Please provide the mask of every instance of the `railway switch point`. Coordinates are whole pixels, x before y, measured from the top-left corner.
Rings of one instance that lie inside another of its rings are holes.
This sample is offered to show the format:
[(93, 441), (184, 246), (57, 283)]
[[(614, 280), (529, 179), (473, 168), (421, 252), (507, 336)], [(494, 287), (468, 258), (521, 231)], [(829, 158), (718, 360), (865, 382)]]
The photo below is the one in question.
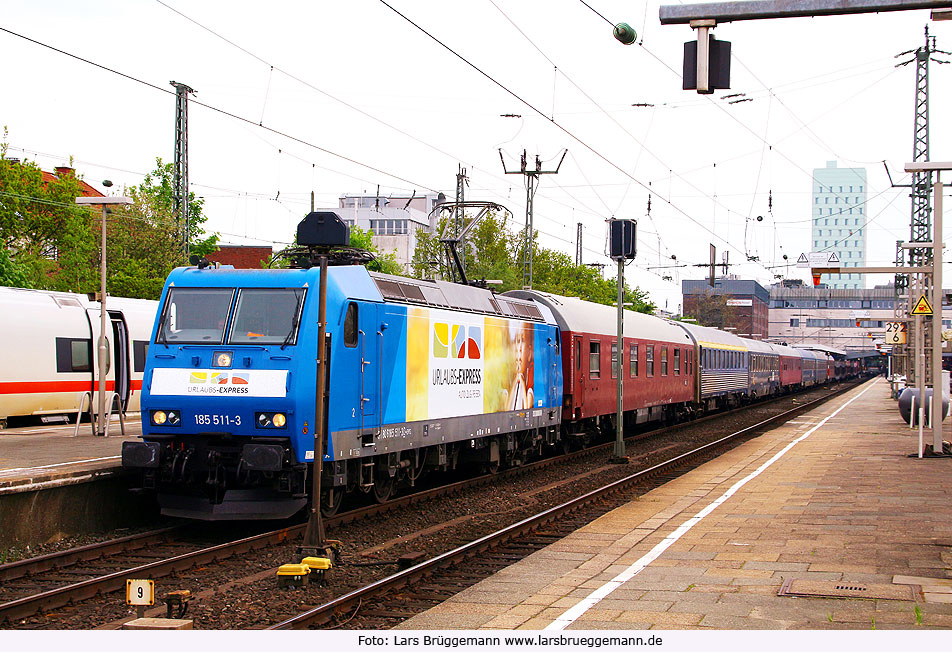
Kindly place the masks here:
[(311, 572), (309, 567), (304, 564), (284, 564), (277, 570), (278, 585), (283, 588), (300, 588), (306, 586), (308, 582), (308, 576)]
[(337, 565), (340, 559), (340, 553), (343, 543), (338, 540), (326, 539), (322, 546), (302, 546), (298, 548), (298, 552), (302, 557), (310, 557), (325, 558), (329, 559), (332, 566)]

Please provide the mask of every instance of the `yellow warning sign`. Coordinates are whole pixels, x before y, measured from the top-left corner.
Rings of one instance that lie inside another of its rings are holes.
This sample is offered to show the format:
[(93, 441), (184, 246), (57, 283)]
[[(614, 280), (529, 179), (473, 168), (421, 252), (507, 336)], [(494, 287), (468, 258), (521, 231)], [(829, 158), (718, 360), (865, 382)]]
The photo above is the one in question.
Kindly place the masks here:
[(910, 314), (916, 315), (922, 315), (929, 316), (933, 315), (933, 308), (924, 295), (921, 295)]

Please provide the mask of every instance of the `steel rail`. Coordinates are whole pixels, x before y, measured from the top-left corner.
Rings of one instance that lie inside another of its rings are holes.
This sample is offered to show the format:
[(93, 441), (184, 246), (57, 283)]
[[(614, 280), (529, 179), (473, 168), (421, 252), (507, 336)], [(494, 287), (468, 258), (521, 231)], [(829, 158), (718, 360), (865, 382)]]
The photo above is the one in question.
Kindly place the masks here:
[(168, 541), (170, 535), (186, 527), (185, 525), (177, 525), (169, 527), (90, 544), (79, 547), (28, 558), (0, 565), (0, 583), (41, 573), (51, 569), (61, 569), (86, 561), (92, 561), (103, 557), (140, 549), (153, 544)]
[(616, 481), (471, 542), (346, 594), (310, 610), (303, 612), (267, 628), (273, 630), (301, 628), (330, 622), (334, 615), (356, 609), (367, 598), (408, 585), (441, 569), (452, 565), (532, 531), (562, 516), (577, 510), (597, 500), (663, 473), (670, 471), (713, 448), (754, 433), (780, 421), (785, 421), (802, 412), (812, 409), (834, 397), (853, 389), (856, 385), (850, 384), (838, 391), (796, 407), (696, 448)]

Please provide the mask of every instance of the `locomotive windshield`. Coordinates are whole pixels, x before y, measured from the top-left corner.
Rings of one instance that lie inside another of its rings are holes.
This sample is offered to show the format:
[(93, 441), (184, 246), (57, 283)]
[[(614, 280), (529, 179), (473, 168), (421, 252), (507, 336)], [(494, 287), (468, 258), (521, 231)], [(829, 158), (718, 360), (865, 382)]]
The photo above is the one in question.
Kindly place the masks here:
[(234, 290), (230, 288), (171, 288), (169, 292), (156, 340), (160, 343), (174, 342), (179, 343), (196, 343), (209, 344), (222, 342), (226, 322), (234, 294)]
[(256, 288), (246, 289), (240, 291), (228, 343), (233, 344), (278, 344), (289, 345), (295, 343), (305, 291), (301, 288), (289, 289)]

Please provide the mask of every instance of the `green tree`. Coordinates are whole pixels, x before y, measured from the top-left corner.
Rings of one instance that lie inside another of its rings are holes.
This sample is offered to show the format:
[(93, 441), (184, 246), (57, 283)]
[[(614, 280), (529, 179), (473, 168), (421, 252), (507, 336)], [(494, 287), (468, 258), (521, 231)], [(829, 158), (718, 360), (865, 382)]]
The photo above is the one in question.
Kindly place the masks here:
[(25, 288), (29, 286), (29, 281), (26, 273), (22, 267), (11, 258), (8, 252), (5, 248), (0, 247), (0, 285), (4, 286)]
[[(499, 292), (521, 288), (523, 281), (523, 234), (513, 234), (507, 227), (505, 217), (491, 212), (486, 214), (466, 239), (466, 273), (469, 280), (490, 279), (502, 282), (493, 288)], [(576, 266), (567, 254), (538, 246), (537, 236), (533, 243), (533, 289), (554, 294), (580, 297), (590, 301), (611, 305), (615, 303), (617, 296), (616, 281), (603, 279), (597, 270), (587, 266)], [(448, 222), (446, 218), (440, 221), (435, 233), (428, 233), (421, 229), (417, 233), (417, 245), (411, 265), (412, 275), (418, 278), (440, 278), (447, 280), (451, 277), (446, 268), (446, 253), (439, 237)], [(632, 304), (630, 309), (651, 314), (656, 308), (643, 291), (626, 286), (624, 292), (624, 302)]]
[(394, 275), (405, 275), (404, 267), (397, 261), (395, 253), (391, 252), (384, 253), (372, 242), (373, 230), (364, 230), (355, 225), (350, 227), (350, 243), (352, 247), (363, 249), (373, 254), (376, 260), (367, 264), (367, 267), (372, 270)]
[(0, 145), (0, 245), (22, 276), (17, 277), (21, 284), (32, 288), (86, 292), (97, 276), (90, 264), (97, 256), (96, 241), (91, 230), (92, 219), (88, 211), (75, 205), (75, 198), (80, 194), (81, 186), (79, 180), (71, 174), (45, 179), (42, 170), (32, 161), (21, 161), (7, 157), (7, 130), (4, 129), (3, 141)]
[[(156, 158), (156, 169), (148, 174), (140, 185), (124, 190), (133, 200), (134, 204), (114, 209), (107, 228), (107, 260), (108, 266), (107, 291), (112, 295), (136, 298), (157, 299), (168, 275), (175, 267), (187, 264), (181, 242), (183, 225), (176, 218), (174, 207), (173, 169), (171, 164)], [(203, 256), (216, 251), (218, 234), (206, 235), (203, 228), (207, 218), (203, 213), (204, 201), (189, 192), (189, 254)]]

